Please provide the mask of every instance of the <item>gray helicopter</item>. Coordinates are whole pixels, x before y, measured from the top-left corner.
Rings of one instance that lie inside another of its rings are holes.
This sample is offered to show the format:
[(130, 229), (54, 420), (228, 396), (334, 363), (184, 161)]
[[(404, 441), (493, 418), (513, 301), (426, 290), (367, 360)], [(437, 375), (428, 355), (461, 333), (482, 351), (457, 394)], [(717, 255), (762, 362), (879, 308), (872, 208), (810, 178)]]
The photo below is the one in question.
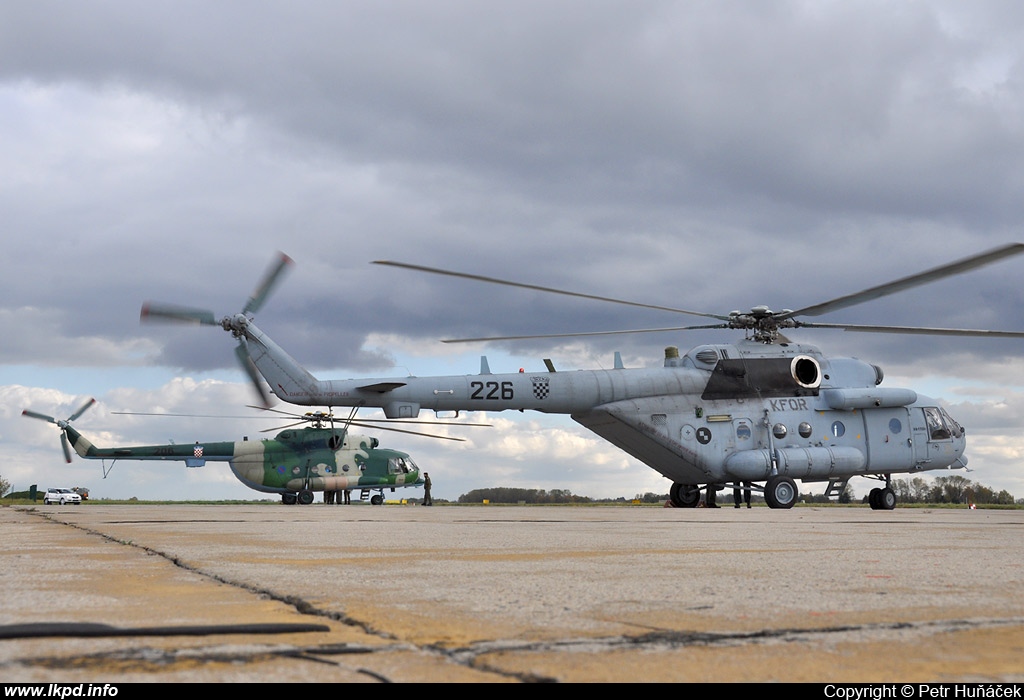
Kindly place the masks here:
[[(611, 332), (616, 333), (718, 329), (743, 329), (746, 338), (735, 343), (700, 345), (681, 355), (675, 347), (666, 349), (663, 367), (626, 369), (617, 352), (613, 369), (560, 372), (546, 359), (547, 372), (491, 373), (485, 356), (478, 375), (330, 380), (318, 380), (255, 325), (253, 316), (292, 260), (282, 254), (240, 313), (217, 320), (211, 311), (146, 303), (141, 318), (220, 326), (238, 339), (237, 355), (264, 399), (268, 398), (258, 378), (261, 374), (277, 397), (291, 404), (381, 408), (389, 419), (416, 418), (422, 409), (438, 412), (527, 410), (567, 415), (671, 480), (670, 501), (676, 507), (696, 507), (703, 487), (710, 496), (724, 487), (747, 488), (763, 493), (769, 508), (791, 508), (800, 497), (796, 482), (827, 482), (826, 495), (839, 495), (852, 477), (865, 477), (881, 483), (869, 493), (869, 504), (876, 510), (893, 510), (897, 501), (889, 482), (892, 474), (967, 467), (965, 430), (934, 400), (909, 389), (880, 387), (884, 374), (879, 367), (856, 359), (827, 357), (816, 346), (790, 342), (779, 332), (786, 329), (817, 328), (934, 335), (1024, 338), (1024, 332), (815, 323), (800, 321), (972, 270), (1024, 252), (1024, 244), (1014, 243), (924, 272), (801, 309), (775, 312), (763, 306), (723, 315), (632, 302), (405, 263), (374, 261), (381, 265), (714, 319), (707, 325)], [(443, 343), (603, 335), (607, 332), (447, 340)]]

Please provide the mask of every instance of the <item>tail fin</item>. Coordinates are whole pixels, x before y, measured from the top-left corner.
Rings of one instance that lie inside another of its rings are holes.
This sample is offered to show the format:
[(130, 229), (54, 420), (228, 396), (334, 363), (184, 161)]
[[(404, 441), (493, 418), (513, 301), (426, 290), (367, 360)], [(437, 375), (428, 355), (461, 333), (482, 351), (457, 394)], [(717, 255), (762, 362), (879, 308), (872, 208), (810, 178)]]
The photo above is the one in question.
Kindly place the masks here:
[(251, 323), (247, 327), (245, 337), (248, 355), (259, 372), (269, 384), (272, 392), (284, 400), (289, 400), (314, 395), (318, 392), (318, 380), (256, 326)]
[(63, 429), (66, 437), (71, 446), (80, 457), (88, 459), (95, 449), (94, 444), (69, 425)]

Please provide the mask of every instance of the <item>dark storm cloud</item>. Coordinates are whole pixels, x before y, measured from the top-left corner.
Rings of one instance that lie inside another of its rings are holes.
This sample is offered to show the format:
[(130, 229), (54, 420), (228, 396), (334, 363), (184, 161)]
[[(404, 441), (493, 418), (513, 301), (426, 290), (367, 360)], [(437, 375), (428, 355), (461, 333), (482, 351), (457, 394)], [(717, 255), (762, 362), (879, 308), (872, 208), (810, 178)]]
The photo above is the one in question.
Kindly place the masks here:
[(280, 4), (85, 3), (55, 8), (45, 3), (25, 3), (8, 10), (2, 65), (10, 79), (115, 84), (269, 121), (312, 148), (328, 147), (347, 157), (387, 165), (423, 168), (413, 178), (453, 169), (545, 201), (567, 203), (613, 197), (626, 204), (647, 199), (668, 207), (714, 198), (719, 206), (761, 196), (802, 208), (919, 215), (961, 215), (963, 206), (996, 218), (1020, 216), (1018, 199), (1007, 195), (1020, 185), (1020, 57), (1009, 41), (979, 43), (989, 30), (1017, 36), (1020, 11), (989, 18), (999, 26), (967, 26), (940, 5), (828, 5), (796, 3), (585, 3), (486, 3), (312, 3)]
[[(5, 204), (18, 235), (12, 244), (11, 300), (51, 312), (62, 305), (68, 336), (102, 332), (129, 342), (140, 333), (132, 318), (142, 298), (168, 299), (230, 313), (238, 309), (275, 247), (288, 251), (300, 264), (260, 317), (267, 328), (286, 328), (296, 354), (314, 363), (364, 367), (382, 360), (359, 355), (363, 333), (381, 331), (430, 338), (487, 333), (541, 333), (688, 324), (693, 320), (370, 268), (369, 259), (387, 257), (717, 313), (764, 303), (777, 307), (808, 304), (963, 256), (1019, 235), (1023, 170), (1021, 12), (1015, 6), (765, 3), (225, 3), (30, 3), (5, 4), (0, 67), (19, 167)], [(1020, 304), (1006, 303), (1006, 271), (982, 271), (972, 281), (942, 288), (957, 304), (929, 295), (877, 302), (832, 320), (1021, 327)], [(222, 349), (174, 337), (162, 356), (170, 365), (201, 368), (229, 363)], [(904, 341), (845, 338), (850, 348), (906, 348)], [(614, 344), (659, 347), (663, 341), (642, 337)]]

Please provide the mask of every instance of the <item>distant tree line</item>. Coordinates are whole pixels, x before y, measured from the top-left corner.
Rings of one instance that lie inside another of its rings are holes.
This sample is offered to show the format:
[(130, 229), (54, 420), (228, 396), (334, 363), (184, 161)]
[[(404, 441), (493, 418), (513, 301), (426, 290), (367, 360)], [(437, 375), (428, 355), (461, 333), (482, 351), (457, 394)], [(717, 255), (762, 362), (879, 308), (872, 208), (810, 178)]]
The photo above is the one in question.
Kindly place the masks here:
[[(658, 494), (651, 492), (648, 492), (636, 495), (633, 500), (648, 504), (655, 503), (662, 503), (669, 499), (669, 494)], [(625, 498), (620, 498), (619, 501), (625, 501)]]
[(1015, 501), (1014, 496), (1004, 489), (998, 492), (986, 486), (974, 482), (960, 475), (952, 475), (935, 478), (932, 482), (919, 477), (892, 480), (891, 485), (899, 502), (908, 503), (990, 504), (1013, 505)]
[(460, 496), (458, 500), (459, 503), (481, 503), (485, 501), (492, 503), (517, 504), (517, 503), (540, 504), (591, 503), (593, 499), (586, 497), (573, 495), (570, 490), (562, 489), (554, 489), (550, 490), (501, 487), (476, 489)]

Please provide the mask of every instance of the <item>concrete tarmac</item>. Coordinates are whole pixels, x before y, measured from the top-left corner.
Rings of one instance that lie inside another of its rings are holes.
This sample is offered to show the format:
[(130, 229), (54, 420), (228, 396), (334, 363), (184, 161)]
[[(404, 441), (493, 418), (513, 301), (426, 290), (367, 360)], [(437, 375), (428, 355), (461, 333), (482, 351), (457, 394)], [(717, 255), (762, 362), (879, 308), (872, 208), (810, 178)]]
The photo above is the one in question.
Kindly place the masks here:
[(0, 550), (0, 679), (7, 682), (108, 683), (141, 681), (310, 682), (935, 682), (1024, 681), (1024, 510), (900, 509), (886, 512), (860, 507), (678, 509), (650, 507), (344, 506), (340, 505), (103, 505), (0, 507), (3, 546)]

